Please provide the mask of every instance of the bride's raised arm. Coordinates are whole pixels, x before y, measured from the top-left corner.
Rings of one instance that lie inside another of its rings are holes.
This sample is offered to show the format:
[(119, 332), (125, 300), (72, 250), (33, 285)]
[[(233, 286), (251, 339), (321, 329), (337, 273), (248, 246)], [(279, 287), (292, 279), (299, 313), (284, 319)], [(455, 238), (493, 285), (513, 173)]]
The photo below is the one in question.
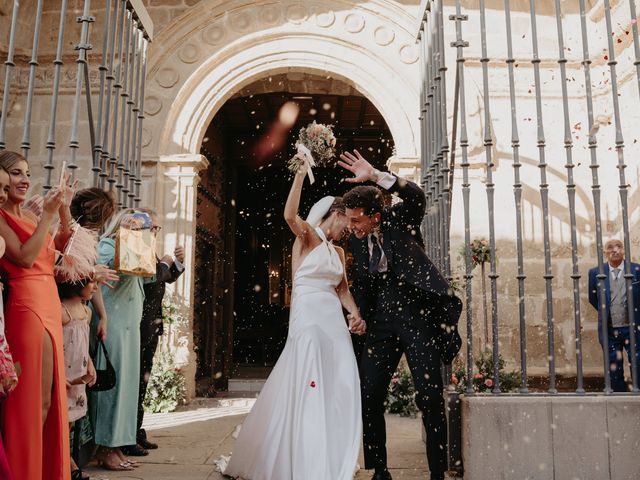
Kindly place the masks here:
[(308, 223), (299, 216), (298, 212), (299, 210), (300, 200), (303, 184), (306, 173), (306, 163), (296, 173), (285, 205), (284, 214), (284, 218), (291, 230), (295, 235), (303, 240), (308, 237), (306, 235), (312, 228)]

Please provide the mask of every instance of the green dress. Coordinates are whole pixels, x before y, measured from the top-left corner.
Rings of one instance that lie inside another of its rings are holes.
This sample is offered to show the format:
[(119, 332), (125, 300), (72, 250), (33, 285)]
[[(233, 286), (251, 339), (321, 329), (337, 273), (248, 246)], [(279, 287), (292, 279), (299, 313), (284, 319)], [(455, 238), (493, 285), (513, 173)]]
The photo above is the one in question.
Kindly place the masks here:
[[(94, 429), (95, 443), (102, 446), (115, 447), (136, 444), (137, 415), (140, 362), (140, 324), (143, 310), (144, 294), (143, 284), (154, 279), (120, 274), (120, 281), (116, 283), (113, 289), (103, 286), (101, 288), (108, 319), (107, 339), (105, 346), (116, 373), (116, 386), (110, 390), (90, 393), (90, 415)], [(105, 238), (98, 243), (98, 263), (114, 268), (115, 242), (112, 238)], [(105, 369), (105, 358), (100, 354), (96, 361), (95, 369)], [(92, 340), (95, 336), (98, 319), (94, 312), (92, 320)]]

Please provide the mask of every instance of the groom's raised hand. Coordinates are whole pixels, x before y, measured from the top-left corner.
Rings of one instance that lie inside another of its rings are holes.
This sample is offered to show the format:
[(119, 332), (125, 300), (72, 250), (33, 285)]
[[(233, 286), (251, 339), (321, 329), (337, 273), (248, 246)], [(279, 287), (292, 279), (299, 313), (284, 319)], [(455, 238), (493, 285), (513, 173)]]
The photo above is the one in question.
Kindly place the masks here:
[(376, 169), (355, 149), (352, 155), (350, 152), (345, 152), (340, 155), (342, 161), (338, 161), (338, 164), (355, 175), (354, 177), (346, 178), (345, 181), (352, 183), (362, 183), (368, 181), (376, 181)]

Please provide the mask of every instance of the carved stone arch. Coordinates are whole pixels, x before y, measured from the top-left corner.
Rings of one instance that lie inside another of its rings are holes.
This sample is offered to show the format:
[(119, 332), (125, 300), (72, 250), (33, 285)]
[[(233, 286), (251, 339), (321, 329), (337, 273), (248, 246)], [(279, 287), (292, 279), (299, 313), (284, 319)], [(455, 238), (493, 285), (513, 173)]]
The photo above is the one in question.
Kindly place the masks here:
[(284, 0), (278, 4), (214, 0), (202, 2), (177, 20), (155, 39), (149, 60), (144, 156), (149, 159), (156, 159), (162, 155), (198, 153), (200, 142), (209, 123), (223, 103), (244, 86), (272, 74), (295, 71), (327, 75), (346, 82), (367, 97), (380, 111), (390, 128), (396, 147), (396, 157), (412, 161), (417, 157), (419, 139), (418, 104), (419, 71), (415, 41), (411, 34), (415, 21), (408, 9), (393, 1), (379, 0), (365, 3), (343, 0), (303, 3), (291, 0)]
[[(214, 56), (206, 62), (184, 83), (164, 120), (164, 124), (158, 150), (164, 154), (197, 153), (202, 139), (208, 126), (218, 109), (232, 96), (243, 87), (261, 78), (280, 73), (298, 71), (331, 76), (351, 85), (369, 99), (382, 114), (390, 128), (396, 147), (398, 157), (409, 158), (417, 156), (418, 105), (415, 99), (417, 94), (411, 82), (399, 77), (391, 66), (380, 60), (372, 57), (367, 51), (323, 38), (305, 38), (304, 44), (299, 43), (299, 38), (278, 38), (245, 47), (238, 54)], [(302, 47), (295, 50), (284, 48), (289, 43), (297, 43)]]

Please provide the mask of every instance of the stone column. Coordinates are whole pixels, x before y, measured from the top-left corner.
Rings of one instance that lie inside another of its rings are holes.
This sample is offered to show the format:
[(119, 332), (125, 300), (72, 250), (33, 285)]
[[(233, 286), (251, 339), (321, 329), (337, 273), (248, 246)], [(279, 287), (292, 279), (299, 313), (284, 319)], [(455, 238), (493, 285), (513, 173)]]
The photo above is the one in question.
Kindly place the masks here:
[(399, 157), (394, 155), (387, 160), (387, 166), (390, 172), (396, 173), (400, 177), (413, 181), (419, 184), (421, 183), (420, 174), (420, 158), (416, 157)]
[(185, 273), (173, 284), (168, 284), (165, 298), (170, 300), (178, 307), (179, 323), (170, 327), (167, 333), (170, 348), (175, 358), (176, 366), (181, 367), (185, 376), (187, 387), (187, 398), (191, 400), (195, 395), (196, 356), (193, 349), (193, 317), (196, 220), (198, 173), (210, 164), (204, 156), (197, 154), (178, 154), (180, 155), (161, 156), (157, 165), (156, 203), (155, 207), (162, 222), (161, 244), (158, 250), (160, 254), (172, 252), (177, 244), (185, 247)]

